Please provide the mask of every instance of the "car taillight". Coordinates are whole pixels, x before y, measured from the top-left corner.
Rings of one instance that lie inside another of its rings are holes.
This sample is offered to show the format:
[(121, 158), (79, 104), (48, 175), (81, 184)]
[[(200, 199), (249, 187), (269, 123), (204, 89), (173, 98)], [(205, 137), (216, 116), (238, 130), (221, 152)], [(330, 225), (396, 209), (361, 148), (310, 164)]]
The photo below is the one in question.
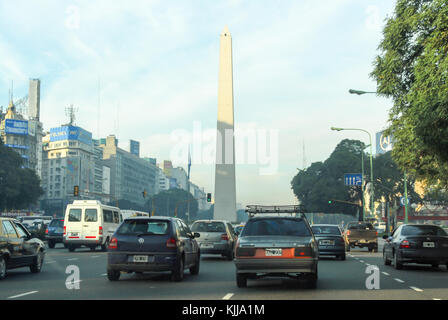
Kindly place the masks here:
[(171, 238), (168, 239), (166, 243), (166, 247), (169, 248), (175, 248), (177, 247), (177, 243), (176, 239), (171, 237)]
[(118, 243), (117, 238), (114, 237), (110, 240), (108, 248), (111, 249), (117, 249), (118, 245)]
[(350, 230), (347, 230), (346, 233), (347, 236), (351, 235), (350, 234)]
[(237, 247), (235, 252), (237, 257), (241, 257), (243, 256), (247, 257), (250, 256), (254, 256), (255, 254), (256, 249), (254, 248)]
[(221, 235), (221, 240), (225, 240), (228, 241), (229, 239), (228, 235), (225, 233)]
[(102, 235), (103, 234), (103, 230), (102, 226), (99, 226), (99, 235)]
[(310, 256), (312, 255), (312, 251), (310, 247), (306, 247), (302, 248), (295, 248), (294, 256), (295, 255), (297, 257), (306, 256)]
[(64, 226), (63, 231), (64, 229), (63, 234), (65, 237), (66, 233), (66, 226)]
[(408, 240), (403, 240), (400, 244), (400, 248), (410, 248), (410, 244)]
[(45, 234), (48, 234), (48, 227), (45, 231)]
[(378, 232), (376, 232), (376, 236), (378, 236)]

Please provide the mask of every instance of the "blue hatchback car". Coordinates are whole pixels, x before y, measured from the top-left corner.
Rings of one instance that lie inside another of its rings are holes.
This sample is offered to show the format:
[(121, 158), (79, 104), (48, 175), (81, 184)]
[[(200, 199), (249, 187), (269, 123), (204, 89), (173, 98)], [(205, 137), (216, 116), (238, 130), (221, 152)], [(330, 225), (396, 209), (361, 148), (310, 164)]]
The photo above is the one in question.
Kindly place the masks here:
[(188, 226), (180, 219), (171, 217), (154, 216), (150, 217), (134, 217), (124, 220), (112, 237), (109, 243), (108, 250), (107, 275), (109, 280), (114, 281), (119, 280), (122, 271), (139, 273), (146, 272), (171, 271), (171, 279), (175, 281), (179, 281), (183, 280), (185, 268), (189, 268), (191, 274), (195, 275), (199, 273), (200, 260), (200, 250), (195, 238), (201, 236), (197, 233), (192, 233)]

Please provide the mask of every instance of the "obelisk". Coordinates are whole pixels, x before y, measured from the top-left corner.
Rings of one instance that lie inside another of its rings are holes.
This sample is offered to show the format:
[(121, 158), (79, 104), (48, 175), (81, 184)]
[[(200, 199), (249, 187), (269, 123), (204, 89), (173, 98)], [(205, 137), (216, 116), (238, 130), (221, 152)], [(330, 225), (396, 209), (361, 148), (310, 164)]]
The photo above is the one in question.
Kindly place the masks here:
[(230, 33), (226, 25), (220, 36), (219, 70), (218, 89), (218, 107), (217, 130), (216, 164), (215, 171), (215, 188), (214, 219), (232, 221), (236, 221), (236, 195), (235, 172), (234, 123), (233, 87), (232, 54), (232, 41)]

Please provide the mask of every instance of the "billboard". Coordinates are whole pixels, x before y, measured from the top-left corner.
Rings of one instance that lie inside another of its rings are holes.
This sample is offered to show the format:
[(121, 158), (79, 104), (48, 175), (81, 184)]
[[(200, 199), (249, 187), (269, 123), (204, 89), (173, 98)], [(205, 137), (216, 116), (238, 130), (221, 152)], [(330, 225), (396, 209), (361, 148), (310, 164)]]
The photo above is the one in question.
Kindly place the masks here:
[(76, 140), (88, 145), (92, 145), (92, 133), (89, 132), (79, 127), (73, 126), (61, 126), (63, 127), (51, 128), (50, 131), (50, 141), (53, 142), (65, 140)]
[(7, 119), (5, 121), (5, 133), (7, 134), (24, 135), (28, 135), (28, 121), (23, 120)]
[(393, 146), (393, 140), (392, 136), (388, 136), (384, 135), (384, 131), (382, 131), (376, 133), (376, 153), (379, 154), (383, 154), (387, 152), (392, 150)]
[(139, 156), (140, 143), (139, 142), (134, 140), (130, 140), (130, 153), (136, 155), (138, 158)]

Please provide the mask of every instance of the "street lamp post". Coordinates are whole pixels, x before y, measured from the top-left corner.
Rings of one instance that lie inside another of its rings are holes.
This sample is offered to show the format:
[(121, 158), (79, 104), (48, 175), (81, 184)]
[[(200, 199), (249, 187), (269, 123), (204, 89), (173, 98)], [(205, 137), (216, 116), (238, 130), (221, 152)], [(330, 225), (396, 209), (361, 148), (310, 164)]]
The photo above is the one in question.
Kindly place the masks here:
[(353, 128), (341, 128), (331, 127), (331, 130), (335, 131), (352, 130), (358, 131), (362, 131), (368, 134), (369, 135), (370, 149), (370, 161), (371, 181), (372, 190), (371, 197), (371, 213), (373, 216), (374, 212), (374, 187), (373, 168), (373, 160), (372, 158), (373, 154), (372, 149), (372, 145), (371, 134), (367, 131), (363, 129)]
[[(407, 180), (406, 171), (404, 171), (404, 188), (405, 206), (405, 222), (407, 225), (408, 221), (408, 201), (407, 184)], [(377, 92), (371, 92), (359, 90), (351, 89), (349, 89), (349, 93), (351, 94), (355, 94), (359, 95), (366, 94), (374, 93), (377, 94)]]

